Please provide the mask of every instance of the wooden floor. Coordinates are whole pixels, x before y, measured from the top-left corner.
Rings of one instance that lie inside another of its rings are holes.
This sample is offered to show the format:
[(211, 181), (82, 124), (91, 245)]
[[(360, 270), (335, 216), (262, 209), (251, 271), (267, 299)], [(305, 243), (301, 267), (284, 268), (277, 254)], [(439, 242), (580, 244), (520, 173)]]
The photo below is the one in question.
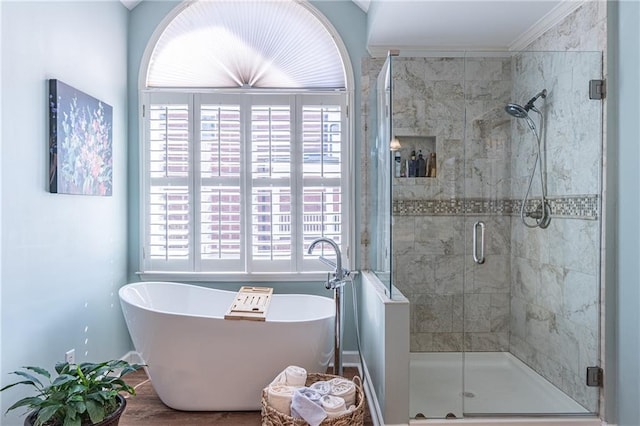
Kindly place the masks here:
[[(239, 426), (256, 426), (261, 425), (261, 411), (233, 412), (186, 412), (174, 410), (164, 405), (157, 396), (143, 369), (125, 376), (126, 381), (136, 389), (136, 396), (127, 396), (127, 407), (119, 422), (119, 426), (202, 426), (206, 425)], [(357, 369), (352, 367), (345, 367), (343, 376), (350, 378), (357, 374)], [(365, 406), (365, 417), (364, 426), (373, 426), (367, 405)]]

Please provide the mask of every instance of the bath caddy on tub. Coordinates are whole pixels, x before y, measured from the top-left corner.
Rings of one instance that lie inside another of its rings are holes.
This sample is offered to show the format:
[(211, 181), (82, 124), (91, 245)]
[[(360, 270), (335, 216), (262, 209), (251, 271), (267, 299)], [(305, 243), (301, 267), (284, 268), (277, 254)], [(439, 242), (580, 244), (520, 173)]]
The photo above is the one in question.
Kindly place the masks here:
[[(360, 377), (356, 376), (352, 379), (356, 386), (356, 409), (341, 416), (337, 417), (331, 419), (327, 418), (319, 424), (322, 426), (360, 426), (364, 424), (364, 420), (365, 398)], [(309, 425), (303, 419), (292, 417), (281, 412), (268, 405), (267, 400), (268, 397), (267, 388), (262, 391), (261, 409), (262, 421), (262, 426), (302, 426)], [(316, 373), (307, 374), (306, 387), (318, 381), (328, 381), (339, 376)]]
[(273, 288), (267, 287), (243, 286), (242, 285), (228, 311), (224, 317), (225, 319), (244, 320), (265, 321), (267, 312), (273, 292)]

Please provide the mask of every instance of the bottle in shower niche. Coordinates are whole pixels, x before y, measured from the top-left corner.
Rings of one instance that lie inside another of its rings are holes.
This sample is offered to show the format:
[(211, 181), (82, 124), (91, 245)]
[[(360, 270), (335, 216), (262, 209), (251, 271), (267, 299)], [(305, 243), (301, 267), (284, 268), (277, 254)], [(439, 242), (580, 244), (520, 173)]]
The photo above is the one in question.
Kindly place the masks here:
[(427, 175), (427, 166), (426, 161), (424, 158), (421, 150), (419, 150), (418, 158), (416, 164), (417, 164), (416, 169), (416, 176), (419, 177), (426, 177)]
[(401, 155), (399, 151), (396, 151), (394, 155), (394, 177), (398, 178), (401, 177), (401, 170), (402, 166)]
[(417, 167), (416, 155), (415, 150), (411, 152), (411, 156), (410, 156), (408, 172), (408, 177), (416, 177), (416, 165)]
[(427, 177), (436, 177), (436, 154), (437, 153), (434, 152), (430, 153), (429, 158), (427, 162)]

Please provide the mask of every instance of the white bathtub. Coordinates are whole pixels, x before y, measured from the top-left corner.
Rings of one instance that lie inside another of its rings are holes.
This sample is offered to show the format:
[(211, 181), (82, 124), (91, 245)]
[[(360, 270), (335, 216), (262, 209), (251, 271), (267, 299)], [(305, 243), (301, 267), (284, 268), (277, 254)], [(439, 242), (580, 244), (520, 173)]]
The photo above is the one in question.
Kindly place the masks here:
[(120, 289), (119, 294), (124, 315), (135, 348), (147, 365), (147, 372), (160, 399), (171, 408), (188, 411), (218, 411), (255, 410), (260, 408), (261, 390), (281, 371), (288, 365), (298, 365), (310, 372), (325, 372), (333, 353), (334, 304), (332, 299), (313, 295), (273, 294), (266, 321), (225, 320), (224, 316), (237, 292), (217, 290), (193, 285), (162, 282), (140, 282), (126, 285)]

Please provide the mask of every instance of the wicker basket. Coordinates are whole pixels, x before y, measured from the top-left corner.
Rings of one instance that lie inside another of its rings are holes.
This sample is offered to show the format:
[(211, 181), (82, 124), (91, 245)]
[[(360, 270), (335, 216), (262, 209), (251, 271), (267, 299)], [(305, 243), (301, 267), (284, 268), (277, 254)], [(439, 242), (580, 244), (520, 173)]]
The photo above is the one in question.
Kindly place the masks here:
[[(339, 417), (325, 419), (320, 426), (352, 426), (363, 425), (364, 421), (365, 395), (363, 391), (361, 379), (357, 376), (352, 379), (356, 386), (356, 409)], [(267, 404), (267, 387), (262, 392), (262, 426), (303, 426), (308, 424), (302, 418), (294, 418), (278, 411)], [(318, 381), (328, 381), (339, 376), (315, 373), (309, 373), (307, 376), (306, 385), (308, 386)]]

